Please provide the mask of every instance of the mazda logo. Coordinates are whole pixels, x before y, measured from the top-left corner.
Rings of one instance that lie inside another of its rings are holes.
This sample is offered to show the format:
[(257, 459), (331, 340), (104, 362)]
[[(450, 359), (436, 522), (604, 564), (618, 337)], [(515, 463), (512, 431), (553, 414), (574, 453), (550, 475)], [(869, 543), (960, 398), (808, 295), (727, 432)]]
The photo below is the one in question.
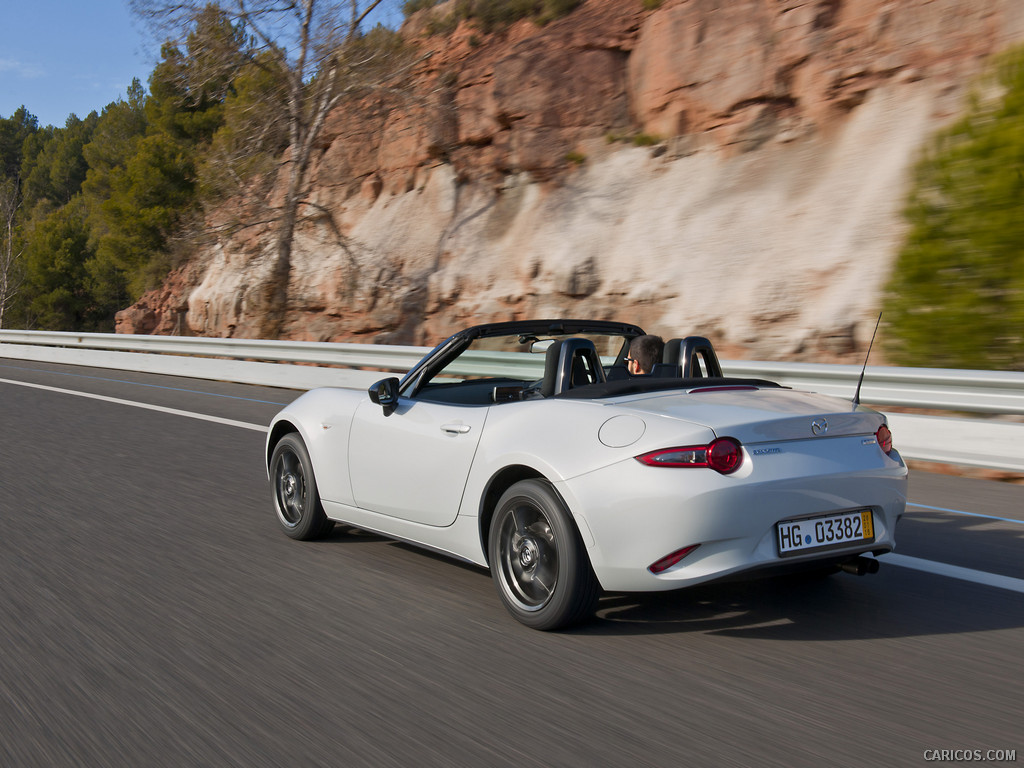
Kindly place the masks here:
[(828, 423), (826, 419), (822, 418), (813, 421), (811, 425), (811, 430), (814, 435), (823, 435), (827, 433), (828, 429)]

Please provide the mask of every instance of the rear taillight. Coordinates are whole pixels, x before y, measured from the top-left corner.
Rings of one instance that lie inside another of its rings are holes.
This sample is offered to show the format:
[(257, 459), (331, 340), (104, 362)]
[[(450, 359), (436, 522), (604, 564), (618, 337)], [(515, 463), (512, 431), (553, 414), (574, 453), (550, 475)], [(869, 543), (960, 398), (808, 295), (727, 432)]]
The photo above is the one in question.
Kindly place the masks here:
[(638, 461), (648, 466), (661, 467), (701, 467), (710, 468), (723, 474), (735, 472), (742, 464), (742, 448), (739, 442), (733, 438), (723, 436), (706, 445), (678, 447), (654, 451), (635, 457)]
[(875, 434), (876, 439), (879, 446), (887, 455), (891, 453), (893, 446), (891, 433), (887, 426), (883, 424), (878, 429)]

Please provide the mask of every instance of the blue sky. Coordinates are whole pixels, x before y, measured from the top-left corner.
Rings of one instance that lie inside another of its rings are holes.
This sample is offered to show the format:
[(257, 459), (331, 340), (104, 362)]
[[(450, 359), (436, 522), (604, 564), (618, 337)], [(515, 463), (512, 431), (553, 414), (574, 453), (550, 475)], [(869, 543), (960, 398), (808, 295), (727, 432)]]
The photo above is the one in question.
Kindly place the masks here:
[(144, 86), (159, 56), (159, 48), (148, 33), (129, 11), (126, 0), (5, 0), (0, 28), (0, 117), (8, 117), (22, 104), (38, 118), (40, 125), (63, 126), (70, 112), (82, 117), (124, 96), (133, 78), (137, 76)]
[[(22, 104), (38, 119), (40, 125), (63, 127), (70, 112), (84, 118), (92, 110), (99, 112), (109, 103), (123, 97), (135, 76), (148, 89), (148, 78), (159, 58), (159, 46), (146, 29), (131, 13), (126, 0), (4, 0), (0, 24), (0, 117), (10, 117)], [(400, 4), (388, 1), (388, 21), (402, 20), (394, 9)]]

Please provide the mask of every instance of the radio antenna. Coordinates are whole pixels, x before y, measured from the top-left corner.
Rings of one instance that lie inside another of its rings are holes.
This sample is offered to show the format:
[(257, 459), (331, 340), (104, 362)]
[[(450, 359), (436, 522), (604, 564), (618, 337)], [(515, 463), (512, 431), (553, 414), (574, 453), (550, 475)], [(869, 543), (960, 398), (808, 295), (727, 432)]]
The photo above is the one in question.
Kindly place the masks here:
[(859, 379), (853, 400), (853, 403), (856, 407), (860, 402), (860, 394), (870, 353), (875, 339), (882, 314), (882, 312), (880, 312), (874, 329)]

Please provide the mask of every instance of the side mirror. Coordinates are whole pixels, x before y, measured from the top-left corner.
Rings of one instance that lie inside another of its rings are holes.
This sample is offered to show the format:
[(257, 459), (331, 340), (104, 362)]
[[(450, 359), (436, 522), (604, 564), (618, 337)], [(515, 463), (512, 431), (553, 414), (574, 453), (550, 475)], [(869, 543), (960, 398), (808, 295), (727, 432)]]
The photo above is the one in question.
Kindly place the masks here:
[(396, 410), (399, 398), (399, 379), (396, 377), (390, 377), (381, 380), (373, 384), (367, 391), (372, 402), (381, 406), (386, 417)]

